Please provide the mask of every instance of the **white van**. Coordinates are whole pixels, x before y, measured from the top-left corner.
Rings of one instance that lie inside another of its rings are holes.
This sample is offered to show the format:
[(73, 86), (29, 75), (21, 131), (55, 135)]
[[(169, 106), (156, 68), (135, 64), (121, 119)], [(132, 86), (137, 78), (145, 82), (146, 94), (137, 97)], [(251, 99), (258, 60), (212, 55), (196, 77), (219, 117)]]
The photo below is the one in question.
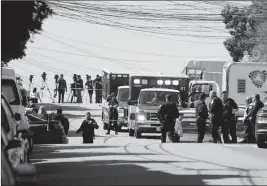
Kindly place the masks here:
[[(22, 99), (20, 89), (16, 82), (16, 75), (14, 69), (6, 67), (2, 67), (1, 70), (2, 71), (1, 78), (1, 90), (3, 94), (6, 98), (10, 105), (14, 113), (16, 113), (20, 114), (21, 118), (21, 122), (18, 126), (17, 130), (25, 131), (26, 130), (30, 130), (30, 126), (27, 117), (25, 116), (26, 110), (24, 106), (28, 105), (27, 104), (27, 101)], [(33, 141), (31, 136), (29, 139), (28, 137), (30, 149), (31, 150), (33, 146)]]

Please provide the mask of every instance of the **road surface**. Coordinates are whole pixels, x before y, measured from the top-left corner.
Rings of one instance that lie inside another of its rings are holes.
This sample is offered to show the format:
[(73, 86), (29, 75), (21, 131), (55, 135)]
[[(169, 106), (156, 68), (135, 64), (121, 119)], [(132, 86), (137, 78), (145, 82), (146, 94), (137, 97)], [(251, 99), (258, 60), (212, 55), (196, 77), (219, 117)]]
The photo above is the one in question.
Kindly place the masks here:
[[(182, 143), (170, 144), (172, 143), (161, 144), (158, 136), (146, 136), (141, 139), (136, 139), (128, 136), (128, 133), (120, 133), (116, 136), (113, 131), (110, 135), (105, 135), (106, 131), (102, 130), (100, 107), (97, 105), (85, 105), (63, 104), (61, 106), (71, 123), (69, 137), (69, 144), (35, 145), (31, 160), (36, 165), (38, 174), (37, 177), (38, 185), (104, 185), (108, 184), (113, 185), (141, 184), (158, 185), (267, 185), (267, 150), (258, 148), (253, 144), (213, 144), (209, 142), (211, 138), (209, 134), (205, 136), (205, 143), (201, 144), (191, 143), (196, 141), (196, 134), (186, 134), (182, 139)], [(81, 135), (74, 134), (83, 120), (85, 111), (90, 111), (101, 127), (96, 132), (96, 139), (94, 144), (82, 144), (82, 140)], [(48, 107), (54, 111), (58, 106), (52, 105)]]

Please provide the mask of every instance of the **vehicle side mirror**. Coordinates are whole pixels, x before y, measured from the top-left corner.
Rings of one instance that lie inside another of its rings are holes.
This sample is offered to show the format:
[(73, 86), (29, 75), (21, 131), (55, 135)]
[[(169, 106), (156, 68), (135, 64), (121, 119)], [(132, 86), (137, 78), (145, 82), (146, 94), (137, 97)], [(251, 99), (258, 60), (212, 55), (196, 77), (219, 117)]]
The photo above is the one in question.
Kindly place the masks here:
[(21, 114), (17, 113), (16, 112), (14, 116), (16, 121), (21, 121)]
[(15, 169), (16, 177), (16, 186), (22, 186), (26, 185), (28, 186), (32, 186), (36, 185), (36, 172), (37, 174), (36, 168), (35, 166), (31, 164), (26, 163), (24, 164), (18, 164)]
[(16, 139), (11, 140), (9, 141), (7, 146), (6, 146), (5, 150), (8, 150), (16, 148), (20, 148), (21, 146), (21, 141)]
[(22, 133), (22, 137), (25, 138), (29, 138), (33, 137), (33, 132), (31, 131), (26, 131)]

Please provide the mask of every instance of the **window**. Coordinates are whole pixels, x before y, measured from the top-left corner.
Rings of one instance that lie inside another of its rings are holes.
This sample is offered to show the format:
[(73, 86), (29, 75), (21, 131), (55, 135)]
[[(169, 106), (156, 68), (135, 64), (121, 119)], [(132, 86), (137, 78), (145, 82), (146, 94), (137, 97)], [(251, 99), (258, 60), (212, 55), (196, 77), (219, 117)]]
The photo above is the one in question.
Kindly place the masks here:
[(172, 95), (172, 102), (178, 103), (179, 101), (179, 93), (173, 92), (154, 91), (143, 91), (140, 96), (140, 104), (148, 104), (159, 105), (166, 101), (166, 95), (168, 94)]
[(242, 79), (238, 79), (238, 84), (237, 93), (245, 93), (246, 91), (246, 80)]
[(8, 101), (10, 105), (20, 105), (20, 100), (17, 88), (15, 82), (11, 80), (2, 80), (2, 92)]
[(121, 101), (128, 101), (129, 95), (129, 89), (123, 88), (119, 90), (118, 100)]

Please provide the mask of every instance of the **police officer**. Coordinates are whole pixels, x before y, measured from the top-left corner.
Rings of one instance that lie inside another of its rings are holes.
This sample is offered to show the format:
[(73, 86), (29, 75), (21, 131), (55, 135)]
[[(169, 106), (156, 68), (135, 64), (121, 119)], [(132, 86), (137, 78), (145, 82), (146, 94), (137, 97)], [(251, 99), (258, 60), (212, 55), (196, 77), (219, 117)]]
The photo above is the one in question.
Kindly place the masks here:
[(106, 133), (107, 135), (110, 134), (111, 127), (112, 125), (112, 121), (114, 125), (114, 127), (116, 136), (118, 134), (117, 130), (118, 130), (117, 124), (118, 116), (118, 109), (117, 111), (118, 106), (118, 102), (115, 96), (116, 95), (113, 95), (111, 101), (110, 100), (108, 104), (109, 108), (109, 124), (107, 133)]
[(65, 90), (67, 93), (67, 89), (66, 80), (64, 79), (64, 75), (62, 74), (61, 73), (59, 80), (57, 81), (58, 87), (57, 86), (58, 91), (58, 95), (59, 95), (58, 99), (58, 103), (60, 103), (60, 100), (62, 104), (64, 102), (64, 98)]
[(77, 89), (78, 87), (77, 92), (77, 103), (82, 103), (82, 92), (84, 88), (83, 83), (83, 81), (80, 75), (76, 76), (78, 77), (77, 84)]
[(232, 139), (232, 143), (237, 143), (236, 126), (236, 121), (235, 114), (234, 114), (238, 109), (238, 107), (236, 103), (233, 99), (230, 98), (229, 99), (226, 91), (223, 91), (221, 95), (222, 99), (223, 107), (223, 117), (222, 130), (224, 143), (229, 143), (229, 131)]
[(117, 93), (113, 92), (107, 97), (107, 102), (109, 102), (113, 99), (111, 98), (117, 95), (115, 94)]
[(211, 102), (209, 107), (210, 113), (210, 120), (211, 124), (212, 132), (213, 143), (221, 143), (221, 139), (218, 131), (220, 126), (221, 126), (222, 120), (223, 107), (222, 102), (217, 96), (217, 95), (216, 91), (211, 91), (210, 94)]
[(263, 107), (264, 107), (264, 105), (260, 100), (260, 96), (259, 94), (255, 94), (255, 96), (254, 94), (252, 98), (253, 100), (253, 106), (250, 112), (247, 117), (248, 118), (250, 118), (250, 121), (252, 125), (253, 142), (257, 141), (256, 140), (255, 135), (255, 125), (257, 112)]
[(89, 97), (90, 99), (90, 103), (92, 103), (93, 88), (93, 81), (91, 80), (91, 76), (87, 76), (87, 81), (85, 85), (88, 90)]
[(80, 127), (76, 132), (76, 134), (81, 133), (79, 132), (84, 132), (82, 133), (83, 139), (83, 143), (93, 143), (93, 142), (95, 135), (94, 130), (99, 128), (99, 127), (96, 122), (92, 117), (91, 119), (91, 113), (89, 112), (86, 113), (86, 118), (82, 123)]
[(201, 93), (201, 94), (198, 101), (197, 99), (196, 103), (196, 122), (198, 130), (198, 143), (202, 143), (203, 141), (206, 130), (206, 121), (208, 117), (208, 111), (207, 106), (205, 102), (206, 98), (206, 95), (203, 93)]
[(166, 102), (162, 104), (159, 108), (158, 113), (158, 118), (162, 125), (161, 132), (162, 133), (161, 138), (162, 143), (166, 143), (166, 133), (168, 133), (168, 136), (171, 142), (174, 142), (174, 128), (176, 120), (176, 118), (179, 118), (179, 112), (175, 103), (172, 102), (172, 96), (170, 95), (166, 95)]

